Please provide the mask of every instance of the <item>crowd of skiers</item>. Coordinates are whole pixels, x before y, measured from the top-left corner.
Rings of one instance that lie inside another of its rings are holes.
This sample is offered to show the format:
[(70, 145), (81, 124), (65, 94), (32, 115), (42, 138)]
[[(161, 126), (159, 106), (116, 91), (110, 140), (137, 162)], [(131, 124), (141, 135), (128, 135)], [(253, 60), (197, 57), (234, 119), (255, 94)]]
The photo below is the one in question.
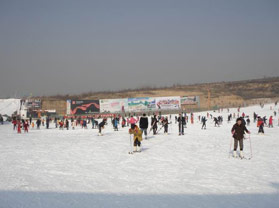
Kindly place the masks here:
[[(163, 128), (164, 134), (169, 134), (169, 125), (172, 124), (171, 119), (171, 115), (167, 116), (157, 115), (155, 114), (151, 116), (150, 123), (149, 118), (146, 114), (142, 114), (142, 116), (137, 116), (133, 115), (126, 117), (119, 115), (115, 115), (109, 118), (93, 117), (59, 118), (53, 118), (47, 117), (43, 118), (39, 118), (33, 121), (32, 116), (28, 119), (22, 119), (14, 117), (12, 122), (14, 130), (16, 130), (20, 134), (22, 130), (27, 133), (30, 127), (39, 129), (44, 126), (48, 129), (51, 122), (55, 124), (55, 128), (59, 128), (61, 130), (65, 129), (69, 130), (70, 128), (74, 130), (78, 126), (86, 130), (91, 123), (91, 129), (98, 129), (100, 137), (102, 135), (102, 131), (108, 123), (108, 119), (110, 118), (114, 131), (118, 131), (120, 125), (122, 128), (129, 127), (129, 131), (130, 135), (133, 135), (134, 143), (133, 142), (134, 151), (141, 151), (141, 144), (144, 134), (144, 139), (148, 139), (148, 135), (152, 132), (154, 136), (159, 133)], [(243, 157), (243, 141), (245, 133), (250, 133), (245, 126), (250, 126), (250, 117), (243, 112), (240, 116), (240, 108), (237, 108), (238, 113), (230, 113), (228, 108), (228, 123), (236, 119), (236, 121), (231, 130), (234, 140), (233, 156), (236, 156), (236, 152), (239, 144), (240, 150), (240, 157)], [(184, 135), (184, 131), (188, 123), (194, 124), (194, 113), (187, 114), (185, 113), (181, 113), (177, 116), (175, 116), (175, 125), (177, 125), (178, 131), (178, 135), (180, 136)], [(273, 128), (273, 116), (270, 116), (268, 120), (266, 116), (261, 117), (254, 112), (253, 115), (253, 120), (257, 125), (259, 134), (264, 134), (264, 127)], [(207, 113), (206, 116), (197, 116), (198, 120), (201, 124), (201, 129), (204, 130), (207, 128), (207, 122), (210, 118), (216, 128), (223, 124), (223, 116), (218, 116), (214, 117), (211, 113)], [(277, 115), (277, 111), (273, 111), (274, 117)], [(217, 111), (219, 112), (224, 110), (222, 109)], [(100, 118), (103, 120), (99, 123)], [(0, 118), (0, 124), (1, 122), (1, 116)], [(278, 123), (279, 125), (279, 118)]]

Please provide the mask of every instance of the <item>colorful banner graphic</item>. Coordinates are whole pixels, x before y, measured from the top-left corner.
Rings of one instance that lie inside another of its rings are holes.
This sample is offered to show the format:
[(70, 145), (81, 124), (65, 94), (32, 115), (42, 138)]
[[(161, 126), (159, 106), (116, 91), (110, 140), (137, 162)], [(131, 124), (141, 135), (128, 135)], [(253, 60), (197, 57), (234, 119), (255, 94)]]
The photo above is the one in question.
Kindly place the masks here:
[(100, 109), (99, 100), (72, 100), (71, 103), (71, 114), (74, 115), (78, 115), (94, 113), (99, 113), (100, 111)]
[(128, 99), (102, 99), (104, 100), (100, 100), (100, 112), (103, 113), (118, 113), (128, 111)]
[(156, 100), (156, 108), (159, 110), (176, 110), (180, 109), (181, 105), (180, 107), (180, 97), (157, 97)]
[(146, 98), (128, 98), (128, 108), (129, 112), (146, 111), (152, 111), (156, 110), (156, 99), (154, 98), (144, 97)]

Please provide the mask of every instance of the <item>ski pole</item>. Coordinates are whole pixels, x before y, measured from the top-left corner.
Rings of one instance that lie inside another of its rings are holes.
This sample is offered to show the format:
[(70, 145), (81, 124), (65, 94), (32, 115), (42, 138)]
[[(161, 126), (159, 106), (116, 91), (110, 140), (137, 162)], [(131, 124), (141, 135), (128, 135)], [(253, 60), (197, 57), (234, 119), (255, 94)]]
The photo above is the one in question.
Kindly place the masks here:
[(250, 158), (251, 160), (253, 156), (252, 151), (252, 144), (250, 134), (249, 134), (250, 148)]
[(129, 154), (132, 154), (133, 153), (132, 148), (132, 144), (131, 133), (130, 135), (130, 150)]
[(156, 133), (157, 135), (160, 131), (164, 126), (163, 124), (162, 126)]
[(230, 147), (229, 151), (229, 155), (228, 158), (230, 158), (230, 155), (232, 154), (230, 154), (232, 146), (233, 137), (231, 137)]

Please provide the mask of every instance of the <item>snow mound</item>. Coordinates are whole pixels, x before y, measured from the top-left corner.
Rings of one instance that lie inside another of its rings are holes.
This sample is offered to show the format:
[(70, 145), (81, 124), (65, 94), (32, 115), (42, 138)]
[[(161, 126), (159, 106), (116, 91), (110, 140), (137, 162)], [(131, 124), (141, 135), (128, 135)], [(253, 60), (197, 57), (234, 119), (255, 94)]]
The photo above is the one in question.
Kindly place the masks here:
[(8, 114), (6, 115), (11, 116), (14, 112), (19, 110), (20, 108), (20, 99), (14, 99), (10, 98), (12, 99), (0, 99), (0, 114), (3, 115)]

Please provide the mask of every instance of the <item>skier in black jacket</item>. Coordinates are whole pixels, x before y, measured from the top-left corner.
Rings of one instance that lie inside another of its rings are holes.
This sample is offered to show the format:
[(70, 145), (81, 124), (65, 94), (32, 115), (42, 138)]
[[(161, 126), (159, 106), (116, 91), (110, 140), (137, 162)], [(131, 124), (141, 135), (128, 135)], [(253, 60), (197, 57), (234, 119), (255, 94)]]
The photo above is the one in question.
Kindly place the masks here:
[(140, 129), (141, 129), (145, 136), (145, 139), (147, 139), (147, 131), (149, 123), (148, 122), (148, 117), (147, 119), (146, 114), (142, 114), (144, 115), (140, 118), (140, 122), (139, 126), (140, 124)]
[(153, 135), (156, 135), (158, 127), (157, 125), (158, 121), (156, 115), (154, 115), (154, 117), (152, 119), (151, 123), (153, 131)]
[(201, 121), (202, 123), (202, 128), (200, 129), (206, 129), (206, 121), (207, 121), (206, 117), (202, 117)]
[(106, 123), (106, 122), (107, 121), (105, 117), (102, 122), (98, 125), (99, 129), (99, 136), (102, 136), (102, 128), (103, 130)]
[(184, 125), (186, 125), (186, 121), (185, 117), (182, 116), (182, 114), (179, 114), (179, 116), (177, 120), (178, 121), (179, 129), (179, 136), (182, 135), (184, 135)]
[(236, 157), (236, 151), (238, 146), (238, 142), (240, 145), (240, 158), (243, 158), (243, 141), (245, 132), (249, 134), (250, 134), (246, 127), (242, 122), (242, 118), (238, 118), (236, 124), (235, 123), (231, 130), (231, 131), (233, 135), (234, 141), (234, 149), (233, 156)]

